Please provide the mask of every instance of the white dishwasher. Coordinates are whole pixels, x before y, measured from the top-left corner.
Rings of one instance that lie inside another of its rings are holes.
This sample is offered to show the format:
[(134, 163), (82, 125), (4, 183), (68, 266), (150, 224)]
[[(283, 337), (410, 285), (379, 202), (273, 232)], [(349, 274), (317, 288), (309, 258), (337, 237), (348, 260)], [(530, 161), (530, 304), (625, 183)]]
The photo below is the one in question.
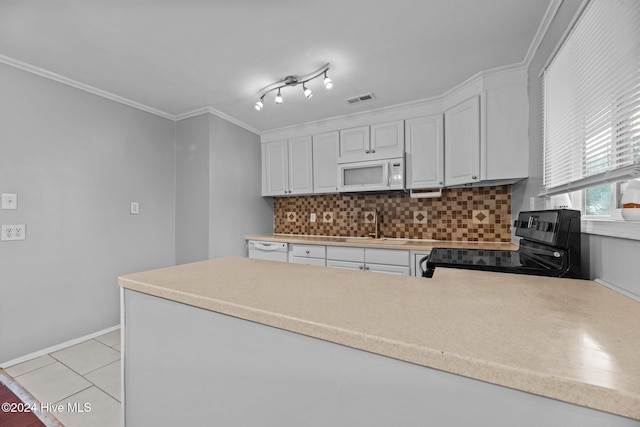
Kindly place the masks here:
[(249, 258), (277, 261), (288, 262), (288, 243), (248, 240), (248, 250)]

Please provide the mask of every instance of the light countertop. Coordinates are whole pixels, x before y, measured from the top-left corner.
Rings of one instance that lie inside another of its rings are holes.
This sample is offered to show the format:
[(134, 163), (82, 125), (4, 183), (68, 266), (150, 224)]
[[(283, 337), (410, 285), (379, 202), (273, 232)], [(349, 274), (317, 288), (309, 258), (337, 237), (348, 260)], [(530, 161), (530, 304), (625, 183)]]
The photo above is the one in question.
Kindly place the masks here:
[(383, 238), (377, 239), (362, 237), (317, 236), (313, 236), (282, 234), (263, 234), (261, 235), (250, 235), (245, 237), (246, 240), (255, 240), (277, 242), (311, 244), (341, 246), (353, 246), (370, 247), (392, 249), (417, 250), (429, 250), (435, 247), (458, 248), (495, 249), (500, 250), (518, 250), (518, 245), (508, 242), (504, 243), (500, 242), (476, 242), (446, 241), (407, 239)]
[(432, 279), (404, 277), (235, 257), (229, 257), (127, 275), (118, 279), (122, 287), (425, 366), (640, 420), (640, 304), (595, 282), (582, 280), (439, 268)]

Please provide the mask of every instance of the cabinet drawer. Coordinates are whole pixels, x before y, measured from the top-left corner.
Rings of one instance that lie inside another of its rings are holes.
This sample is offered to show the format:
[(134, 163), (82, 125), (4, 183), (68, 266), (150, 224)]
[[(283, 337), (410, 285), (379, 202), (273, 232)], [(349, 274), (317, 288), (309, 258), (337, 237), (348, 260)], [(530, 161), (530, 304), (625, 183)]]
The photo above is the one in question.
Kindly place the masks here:
[(341, 261), (331, 260), (327, 260), (326, 265), (328, 267), (338, 268), (343, 269), (364, 271), (364, 264), (357, 262)]
[(410, 262), (409, 251), (405, 250), (382, 249), (376, 248), (365, 248), (365, 261), (368, 263), (385, 264), (390, 265), (409, 266)]
[(327, 246), (327, 259), (346, 261), (360, 262), (364, 262), (364, 248), (355, 247), (329, 246)]
[(289, 262), (292, 263), (309, 265), (324, 266), (325, 266), (325, 259), (323, 258), (311, 258), (303, 257), (293, 256), (289, 258)]
[(295, 257), (318, 258), (324, 259), (326, 252), (325, 253), (326, 247), (321, 245), (291, 244), (291, 255)]
[(371, 272), (378, 273), (395, 275), (410, 276), (410, 268), (408, 267), (392, 265), (375, 264), (371, 263), (367, 263), (365, 266), (365, 270)]

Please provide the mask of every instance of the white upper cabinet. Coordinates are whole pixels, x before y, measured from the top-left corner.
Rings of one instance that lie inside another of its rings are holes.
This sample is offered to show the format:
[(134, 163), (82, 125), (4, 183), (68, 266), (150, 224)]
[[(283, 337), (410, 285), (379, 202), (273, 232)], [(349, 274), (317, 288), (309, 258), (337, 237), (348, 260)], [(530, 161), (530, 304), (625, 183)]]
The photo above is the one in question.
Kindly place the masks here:
[(312, 142), (310, 137), (303, 137), (284, 141), (279, 141), (262, 144), (262, 196), (277, 196), (299, 194), (309, 194), (313, 192)]
[(370, 150), (371, 154), (376, 154), (383, 155), (390, 158), (403, 156), (404, 150), (404, 144), (405, 140), (404, 129), (404, 121), (402, 120), (393, 122), (373, 125), (371, 127), (371, 133)]
[(529, 154), (528, 139), (529, 105), (526, 83), (514, 82), (507, 86), (492, 88), (485, 91), (485, 101), (483, 107), (486, 112), (485, 116), (486, 134), (481, 152), (481, 180), (488, 181), (510, 180), (528, 177)]
[(340, 130), (339, 135), (340, 155), (340, 159), (346, 161), (352, 161), (365, 160), (367, 154), (370, 154), (370, 130), (369, 126), (365, 126), (351, 129)]
[(475, 96), (445, 111), (445, 186), (451, 186), (475, 183), (480, 180), (480, 96)]
[(526, 68), (518, 67), (513, 69), (479, 74), (448, 92), (439, 100), (404, 108), (364, 116), (337, 118), (322, 124), (315, 123), (263, 136), (263, 195), (316, 194), (337, 192), (337, 164), (402, 157), (406, 153), (405, 181), (407, 189), (429, 189), (443, 187), (504, 185), (513, 183), (528, 176), (529, 160), (529, 141), (528, 137), (529, 107), (527, 88), (528, 76)]
[(313, 192), (318, 194), (323, 193), (334, 193), (338, 191), (337, 178), (337, 161), (339, 150), (339, 131), (313, 136)]
[(289, 140), (288, 142), (289, 160), (289, 194), (309, 194), (313, 192), (313, 179), (312, 156), (312, 138), (308, 136)]
[(386, 158), (401, 157), (404, 153), (404, 121), (401, 120), (392, 122), (342, 130), (340, 132), (340, 155), (338, 161), (340, 163), (358, 161), (376, 160)]
[(443, 127), (443, 116), (440, 114), (431, 116), (411, 119), (405, 121), (406, 148), (406, 172), (408, 189), (419, 189), (440, 188), (444, 186), (444, 150)]
[(289, 187), (288, 178), (288, 160), (287, 141), (278, 141), (262, 144), (262, 196), (275, 196), (288, 194)]

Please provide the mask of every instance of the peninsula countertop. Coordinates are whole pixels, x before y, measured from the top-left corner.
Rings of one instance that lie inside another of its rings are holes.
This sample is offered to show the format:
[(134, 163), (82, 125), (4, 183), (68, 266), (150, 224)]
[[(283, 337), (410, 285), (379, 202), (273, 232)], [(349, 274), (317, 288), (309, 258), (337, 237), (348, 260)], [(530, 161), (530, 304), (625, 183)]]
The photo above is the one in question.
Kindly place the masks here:
[(228, 257), (127, 275), (118, 278), (121, 287), (302, 334), (432, 368), (640, 420), (640, 303), (592, 281), (440, 268), (432, 279), (403, 277), (235, 257)]
[(276, 242), (323, 245), (342, 246), (353, 246), (411, 250), (429, 250), (435, 247), (458, 248), (494, 249), (498, 250), (518, 250), (518, 245), (508, 242), (482, 242), (460, 241), (446, 241), (430, 240), (412, 239), (380, 238), (376, 239), (365, 237), (320, 236), (314, 236), (287, 234), (262, 234), (245, 236), (245, 240), (256, 240)]

